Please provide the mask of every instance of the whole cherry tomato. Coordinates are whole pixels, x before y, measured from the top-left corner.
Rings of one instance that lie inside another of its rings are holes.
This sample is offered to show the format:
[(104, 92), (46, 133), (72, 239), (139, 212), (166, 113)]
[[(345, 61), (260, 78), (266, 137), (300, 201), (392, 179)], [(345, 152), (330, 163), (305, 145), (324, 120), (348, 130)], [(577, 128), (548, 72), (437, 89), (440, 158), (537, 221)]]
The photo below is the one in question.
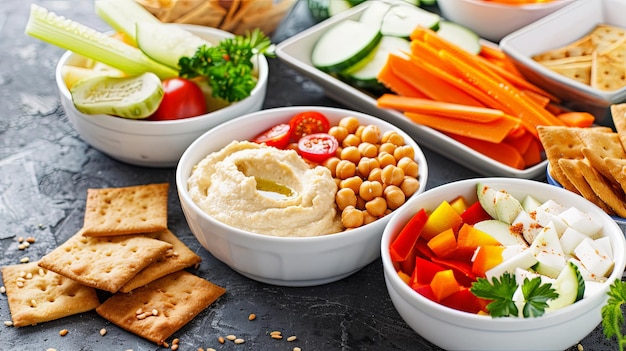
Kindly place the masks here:
[(335, 154), (339, 144), (335, 137), (326, 133), (316, 133), (312, 134), (306, 135), (299, 139), (298, 144), (298, 151), (302, 157), (314, 162), (320, 163), (329, 158)]
[(296, 115), (290, 120), (291, 132), (291, 141), (297, 142), (301, 138), (306, 135), (318, 133), (327, 133), (330, 127), (330, 123), (326, 117), (326, 116), (319, 112), (313, 111), (305, 111), (307, 112), (302, 112)]
[(164, 80), (162, 83), (164, 92), (164, 96), (156, 112), (147, 119), (151, 120), (173, 120), (197, 116), (207, 113), (206, 100), (200, 87), (192, 81), (182, 78), (177, 77)]
[(279, 124), (263, 132), (255, 137), (252, 141), (258, 143), (264, 143), (269, 146), (272, 146), (277, 148), (282, 149), (286, 148), (289, 142), (290, 134), (290, 128), (289, 124), (283, 123), (284, 124)]

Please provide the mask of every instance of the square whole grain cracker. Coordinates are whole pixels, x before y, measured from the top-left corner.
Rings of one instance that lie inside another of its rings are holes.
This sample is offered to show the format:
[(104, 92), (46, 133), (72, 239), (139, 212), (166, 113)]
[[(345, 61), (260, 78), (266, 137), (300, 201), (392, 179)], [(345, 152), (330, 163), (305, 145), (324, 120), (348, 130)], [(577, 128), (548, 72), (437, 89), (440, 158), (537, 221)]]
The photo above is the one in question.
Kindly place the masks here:
[(584, 144), (578, 135), (577, 128), (573, 128), (561, 126), (538, 126), (537, 129), (540, 140), (544, 148), (548, 162), (550, 166), (550, 175), (566, 189), (579, 194), (579, 191), (564, 173), (559, 163), (559, 159), (581, 159), (584, 157), (581, 150)]
[(54, 320), (92, 310), (99, 306), (100, 302), (94, 288), (88, 287), (68, 278), (38, 266), (38, 261), (25, 264), (7, 266), (2, 269), (2, 274), (13, 325), (17, 327), (27, 326)]
[(585, 145), (582, 149), (582, 153), (589, 162), (590, 165), (597, 170), (608, 179), (612, 181), (616, 186), (618, 183), (612, 175), (611, 171), (605, 162), (605, 158), (617, 158), (626, 159), (626, 153), (621, 144), (618, 134), (613, 132), (609, 133), (594, 131), (592, 128), (587, 130), (583, 130), (578, 134)]
[(626, 30), (619, 27), (606, 24), (598, 24), (592, 31), (589, 35), (595, 50), (599, 52), (603, 52), (616, 45), (619, 45), (625, 41), (626, 41)]
[(175, 332), (181, 328), (225, 293), (225, 289), (191, 273), (182, 270), (168, 275), (134, 290), (130, 293), (118, 293), (109, 298), (96, 309), (97, 313), (114, 324), (128, 331), (161, 345)]
[(610, 207), (614, 212), (616, 214), (621, 217), (626, 217), (626, 200), (624, 194), (621, 190), (617, 191), (611, 182), (606, 179), (602, 174), (593, 168), (586, 162), (582, 160), (577, 160), (577, 166), (578, 170), (583, 176), (587, 182), (600, 199)]
[(84, 236), (80, 230), (68, 240), (40, 259), (39, 266), (53, 271), (91, 287), (115, 293), (141, 270), (164, 255), (173, 246), (166, 242), (142, 235), (133, 235), (102, 237), (94, 237)]
[(610, 106), (611, 116), (612, 120), (621, 142), (623, 148), (626, 150), (626, 103), (622, 103), (620, 104), (613, 104)]
[(167, 206), (169, 183), (164, 183), (112, 188), (88, 189), (83, 229), (83, 234), (87, 236), (108, 236), (154, 232), (167, 229)]
[(614, 214), (614, 212), (595, 192), (580, 171), (578, 163), (582, 161), (578, 159), (565, 159), (565, 158), (558, 161), (560, 168), (568, 179), (576, 188), (581, 195), (609, 214)]
[[(621, 61), (616, 61), (610, 57), (611, 53), (604, 53), (594, 52), (591, 69), (591, 87), (604, 91), (611, 91), (619, 89), (626, 86), (626, 67), (623, 60)], [(618, 48), (621, 52), (626, 46)]]
[(172, 248), (167, 251), (165, 255), (148, 265), (123, 286), (118, 290), (125, 293), (137, 288), (145, 285), (157, 279), (169, 274), (197, 264), (201, 262), (201, 258), (187, 247), (175, 234), (168, 230), (164, 230), (156, 234), (153, 238), (172, 244)]
[(532, 58), (537, 61), (546, 61), (566, 58), (571, 57), (576, 57), (580, 56), (591, 55), (595, 48), (592, 39), (591, 35), (587, 35), (572, 43), (565, 46), (556, 48), (552, 50), (549, 50), (533, 56)]
[(604, 161), (611, 172), (612, 176), (618, 183), (622, 190), (626, 193), (626, 159), (606, 158)]

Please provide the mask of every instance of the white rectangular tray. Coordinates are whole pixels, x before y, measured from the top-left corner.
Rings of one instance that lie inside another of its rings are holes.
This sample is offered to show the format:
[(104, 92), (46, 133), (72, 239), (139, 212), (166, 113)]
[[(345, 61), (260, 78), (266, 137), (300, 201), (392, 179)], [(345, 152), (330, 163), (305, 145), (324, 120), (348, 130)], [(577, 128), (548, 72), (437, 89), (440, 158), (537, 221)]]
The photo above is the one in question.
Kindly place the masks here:
[(327, 96), (351, 108), (383, 119), (399, 127), (412, 136), (420, 145), (444, 156), (484, 176), (499, 176), (531, 179), (544, 177), (547, 164), (545, 160), (535, 166), (522, 170), (516, 169), (496, 161), (431, 128), (420, 125), (410, 121), (400, 112), (394, 110), (377, 108), (376, 98), (337, 79), (332, 76), (312, 66), (310, 59), (312, 50), (319, 37), (327, 30), (335, 24), (345, 19), (358, 19), (362, 11), (366, 9), (370, 2), (364, 3), (311, 27), (279, 43), (276, 48), (276, 53), (279, 58), (290, 67), (309, 77), (323, 88)]

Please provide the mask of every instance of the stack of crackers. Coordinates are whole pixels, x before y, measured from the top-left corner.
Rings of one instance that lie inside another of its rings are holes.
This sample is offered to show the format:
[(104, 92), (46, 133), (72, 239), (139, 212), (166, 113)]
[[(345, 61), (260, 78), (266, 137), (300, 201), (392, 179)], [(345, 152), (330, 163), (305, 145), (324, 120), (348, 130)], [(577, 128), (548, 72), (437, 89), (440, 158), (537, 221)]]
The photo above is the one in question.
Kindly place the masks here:
[(574, 128), (576, 127), (546, 126), (538, 127), (539, 138), (544, 147), (549, 164), (549, 174), (566, 189), (581, 195), (595, 204), (609, 214), (626, 218), (626, 104), (616, 104), (611, 106), (612, 117), (616, 131), (608, 127)]
[(258, 28), (265, 33), (272, 33), (295, 2), (295, 0), (135, 0), (163, 22), (202, 25), (221, 29), (235, 34), (242, 35), (249, 31)]
[(612, 91), (626, 86), (626, 29), (604, 24), (597, 26), (587, 35), (573, 43), (533, 56), (533, 59), (553, 71), (602, 91)]
[[(167, 205), (169, 184), (163, 183), (116, 188), (88, 189), (83, 228), (62, 244), (36, 262), (3, 267), (2, 273), (13, 324), (17, 327), (32, 325), (92, 310), (122, 328), (161, 345), (169, 337), (217, 299), (226, 291), (222, 288), (183, 269), (200, 264), (201, 258), (192, 251), (167, 228)], [(108, 291), (111, 296), (101, 303), (96, 290)]]

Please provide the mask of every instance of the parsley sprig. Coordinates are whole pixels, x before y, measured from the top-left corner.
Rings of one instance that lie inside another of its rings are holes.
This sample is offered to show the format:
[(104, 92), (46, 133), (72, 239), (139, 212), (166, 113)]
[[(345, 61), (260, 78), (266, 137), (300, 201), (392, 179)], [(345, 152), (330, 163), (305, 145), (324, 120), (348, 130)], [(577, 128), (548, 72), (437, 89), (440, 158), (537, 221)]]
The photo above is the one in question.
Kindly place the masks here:
[[(518, 285), (515, 276), (510, 273), (506, 272), (500, 278), (494, 277), (491, 282), (485, 278), (479, 278), (472, 285), (470, 291), (478, 297), (492, 301), (486, 307), (492, 317), (496, 317), (519, 316), (519, 311), (517, 303), (513, 299)], [(551, 283), (542, 284), (540, 277), (536, 277), (531, 279), (525, 277), (521, 288), (524, 299), (523, 303), (522, 314), (525, 318), (541, 316), (545, 313), (549, 300), (554, 299), (559, 295), (552, 286)]]
[(626, 344), (626, 335), (622, 334), (622, 327), (624, 324), (624, 316), (622, 310), (622, 306), (626, 301), (626, 282), (617, 279), (610, 287), (608, 294), (608, 299), (607, 304), (603, 306), (601, 311), (603, 332), (606, 338), (611, 339), (614, 335), (617, 340), (620, 351), (624, 351)]
[(257, 81), (253, 74), (254, 65), (252, 59), (255, 54), (262, 54), (269, 57), (274, 57), (273, 46), (270, 39), (258, 28), (242, 36), (238, 35), (231, 38), (223, 39), (217, 46), (210, 46), (204, 45), (199, 48), (192, 57), (182, 57), (179, 61), (180, 70), (179, 75), (184, 78), (206, 77), (213, 96), (232, 102), (239, 101), (249, 96)]

